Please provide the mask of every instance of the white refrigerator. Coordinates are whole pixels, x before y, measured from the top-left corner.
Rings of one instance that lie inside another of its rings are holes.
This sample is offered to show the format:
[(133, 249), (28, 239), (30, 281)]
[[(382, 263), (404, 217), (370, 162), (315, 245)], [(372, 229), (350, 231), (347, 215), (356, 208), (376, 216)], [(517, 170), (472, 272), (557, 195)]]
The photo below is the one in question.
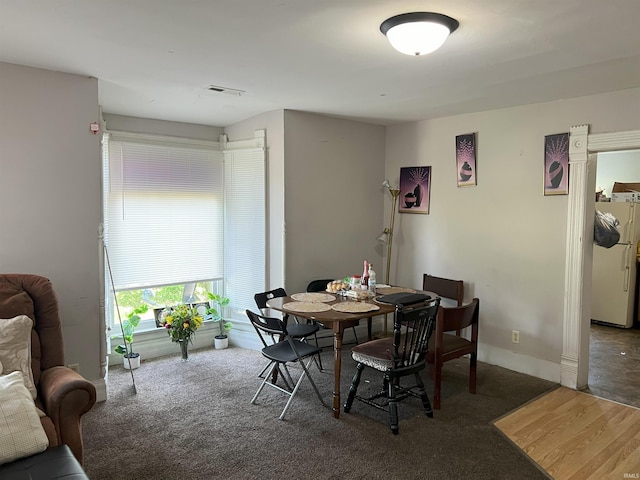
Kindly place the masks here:
[(614, 202), (596, 202), (595, 209), (605, 213), (610, 213), (619, 220), (620, 242), (609, 249), (593, 244), (592, 305), (591, 319), (618, 327), (629, 328), (633, 326), (634, 320), (634, 309), (637, 300), (636, 289), (638, 243), (640, 239), (640, 203)]

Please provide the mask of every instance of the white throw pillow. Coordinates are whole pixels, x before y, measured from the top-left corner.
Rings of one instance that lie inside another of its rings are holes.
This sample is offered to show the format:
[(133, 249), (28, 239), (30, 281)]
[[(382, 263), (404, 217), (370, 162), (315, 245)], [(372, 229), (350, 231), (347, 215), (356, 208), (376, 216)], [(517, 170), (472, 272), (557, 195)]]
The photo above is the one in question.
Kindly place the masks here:
[(24, 384), (23, 375), (19, 372), (14, 372), (0, 377), (0, 464), (7, 463), (20, 458), (39, 453), (45, 450), (49, 444), (47, 436), (40, 421), (38, 413), (30, 393)]
[(26, 386), (30, 392), (33, 399), (36, 399), (37, 393), (31, 367), (31, 333), (33, 322), (27, 315), (20, 315), (10, 319), (0, 319), (0, 363), (2, 364), (4, 373), (10, 373), (16, 371), (20, 371), (24, 376), (24, 381)]

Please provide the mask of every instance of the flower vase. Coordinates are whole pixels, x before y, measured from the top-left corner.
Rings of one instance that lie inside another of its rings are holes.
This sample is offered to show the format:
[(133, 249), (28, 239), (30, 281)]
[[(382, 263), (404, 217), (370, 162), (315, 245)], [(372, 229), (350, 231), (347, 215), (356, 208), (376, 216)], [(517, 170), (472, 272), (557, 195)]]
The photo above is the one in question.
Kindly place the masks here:
[(188, 340), (179, 340), (180, 349), (181, 351), (181, 355), (182, 361), (186, 362), (187, 361), (189, 360), (188, 355)]

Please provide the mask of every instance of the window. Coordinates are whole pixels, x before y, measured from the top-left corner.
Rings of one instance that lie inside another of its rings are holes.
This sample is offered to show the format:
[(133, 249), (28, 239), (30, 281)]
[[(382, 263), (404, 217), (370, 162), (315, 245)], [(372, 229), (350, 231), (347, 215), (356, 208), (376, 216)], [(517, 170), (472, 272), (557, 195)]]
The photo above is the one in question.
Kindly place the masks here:
[(227, 316), (238, 317), (233, 311), (243, 312), (252, 305), (254, 292), (263, 290), (265, 282), (265, 195), (264, 150), (260, 148), (241, 149), (223, 152), (218, 143), (116, 132), (106, 133), (103, 142), (104, 180), (104, 238), (109, 268), (105, 268), (107, 291), (105, 306), (107, 324), (111, 326), (118, 322), (112, 291), (116, 291), (122, 319), (137, 300), (147, 303), (151, 310), (138, 329), (155, 328), (152, 308), (181, 302), (206, 300), (206, 291), (226, 294), (232, 300)]

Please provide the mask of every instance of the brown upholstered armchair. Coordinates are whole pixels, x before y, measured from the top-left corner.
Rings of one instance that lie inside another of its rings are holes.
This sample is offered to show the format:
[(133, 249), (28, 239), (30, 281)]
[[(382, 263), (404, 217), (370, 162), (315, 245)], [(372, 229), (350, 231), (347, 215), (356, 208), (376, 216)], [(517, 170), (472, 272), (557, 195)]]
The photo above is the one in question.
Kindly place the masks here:
[(26, 315), (34, 321), (31, 337), (31, 366), (37, 391), (36, 405), (47, 415), (40, 418), (49, 441), (49, 447), (65, 444), (69, 446), (77, 459), (82, 464), (83, 448), (81, 417), (92, 408), (96, 400), (96, 391), (94, 385), (76, 372), (65, 366), (61, 322), (59, 316), (57, 299), (51, 283), (48, 279), (37, 275), (21, 274), (0, 274), (0, 319), (9, 319), (19, 315)]

